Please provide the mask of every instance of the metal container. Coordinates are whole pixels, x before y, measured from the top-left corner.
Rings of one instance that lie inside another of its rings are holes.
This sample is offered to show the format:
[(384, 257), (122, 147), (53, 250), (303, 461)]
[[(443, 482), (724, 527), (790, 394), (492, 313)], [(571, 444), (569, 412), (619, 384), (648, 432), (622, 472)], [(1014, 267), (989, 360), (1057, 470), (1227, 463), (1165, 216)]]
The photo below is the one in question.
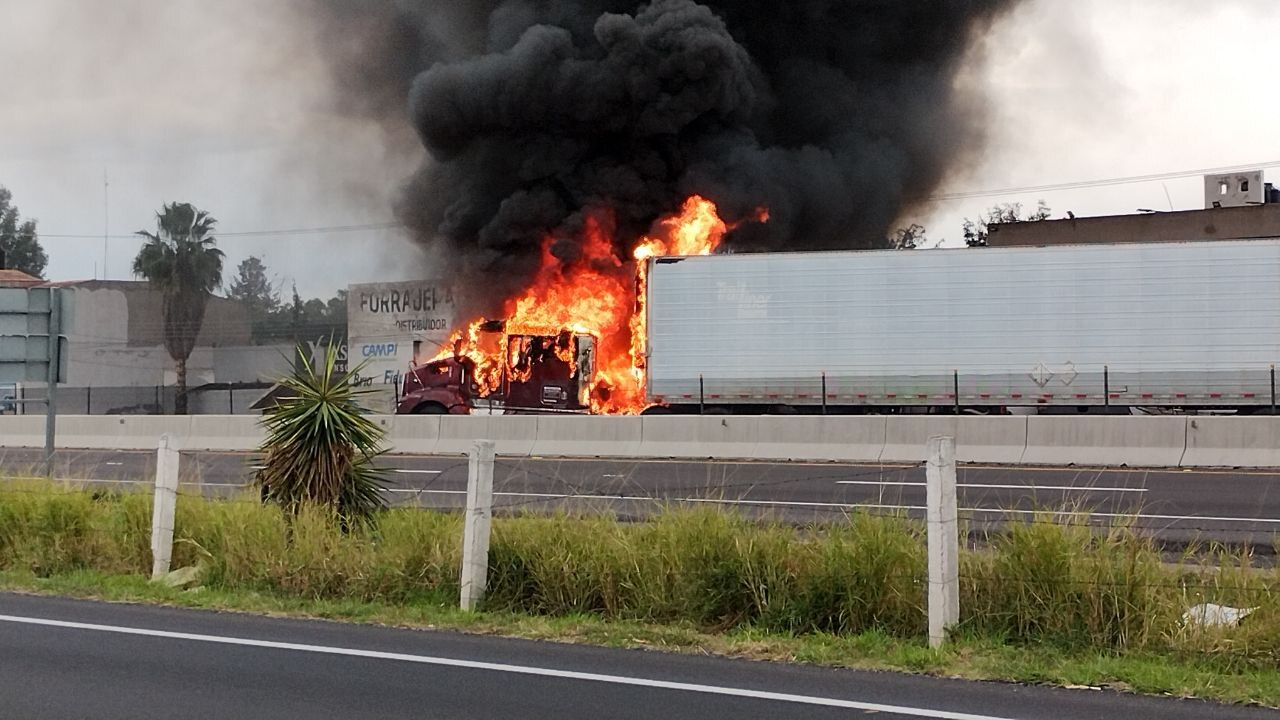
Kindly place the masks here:
[(652, 401), (670, 404), (790, 406), (823, 404), (851, 407), (948, 406), (1259, 406), (1272, 404), (1272, 366), (1280, 357), (1280, 239), (1076, 246), (725, 255), (651, 260), (648, 284), (648, 393)]

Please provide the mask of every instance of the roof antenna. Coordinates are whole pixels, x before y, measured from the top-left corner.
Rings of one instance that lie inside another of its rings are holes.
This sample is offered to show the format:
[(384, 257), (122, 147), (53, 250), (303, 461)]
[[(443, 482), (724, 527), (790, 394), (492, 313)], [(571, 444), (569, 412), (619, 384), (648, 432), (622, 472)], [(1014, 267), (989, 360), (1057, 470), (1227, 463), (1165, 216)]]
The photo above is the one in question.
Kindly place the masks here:
[(103, 239), (104, 244), (103, 253), (102, 278), (104, 281), (108, 279), (107, 273), (107, 269), (109, 238), (108, 230), (109, 224), (109, 185), (107, 171), (104, 167), (103, 177), (104, 197), (104, 216)]
[(1161, 183), (1169, 205), (1170, 212), (1174, 212), (1174, 207), (1171, 198), (1170, 194), (1167, 187), (1167, 183)]

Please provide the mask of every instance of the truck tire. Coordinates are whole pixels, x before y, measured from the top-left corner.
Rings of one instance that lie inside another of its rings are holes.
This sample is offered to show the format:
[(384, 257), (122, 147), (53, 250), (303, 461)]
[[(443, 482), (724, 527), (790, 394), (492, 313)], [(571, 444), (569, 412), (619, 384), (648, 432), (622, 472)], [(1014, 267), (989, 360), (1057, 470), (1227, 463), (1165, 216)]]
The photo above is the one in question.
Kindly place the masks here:
[(437, 403), (423, 403), (414, 408), (411, 414), (416, 415), (440, 415), (447, 414), (447, 409), (443, 406)]

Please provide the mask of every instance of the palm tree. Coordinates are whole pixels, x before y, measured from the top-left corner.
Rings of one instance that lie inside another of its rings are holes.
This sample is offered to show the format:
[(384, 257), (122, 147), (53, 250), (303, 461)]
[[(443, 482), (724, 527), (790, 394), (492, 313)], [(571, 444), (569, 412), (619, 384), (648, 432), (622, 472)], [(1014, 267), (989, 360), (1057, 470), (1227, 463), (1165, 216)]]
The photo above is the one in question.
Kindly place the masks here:
[(157, 216), (157, 232), (137, 231), (146, 241), (133, 263), (133, 273), (148, 280), (153, 287), (162, 293), (163, 307), (163, 335), (166, 349), (175, 362), (178, 389), (175, 404), (175, 414), (187, 414), (187, 379), (186, 365), (200, 331), (209, 297), (221, 283), (224, 254), (215, 247), (215, 239), (211, 234), (217, 222), (212, 216), (188, 203), (165, 204)]

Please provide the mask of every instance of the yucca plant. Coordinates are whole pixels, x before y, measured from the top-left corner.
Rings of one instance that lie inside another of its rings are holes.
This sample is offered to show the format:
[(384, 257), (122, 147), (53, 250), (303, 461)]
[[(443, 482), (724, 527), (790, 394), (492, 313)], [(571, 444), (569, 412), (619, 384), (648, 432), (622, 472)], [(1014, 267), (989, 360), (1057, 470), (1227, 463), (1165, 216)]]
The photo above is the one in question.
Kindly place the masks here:
[(261, 448), (261, 469), (255, 473), (255, 483), (261, 490), (264, 501), (277, 503), (293, 516), (306, 505), (330, 510), (344, 527), (372, 523), (377, 512), (385, 506), (383, 491), (384, 475), (373, 463), (384, 451), (384, 430), (368, 416), (368, 411), (360, 405), (360, 398), (373, 391), (355, 385), (360, 367), (343, 372), (338, 371), (336, 345), (329, 344), (318, 367), (302, 353), (297, 370), (278, 382), (288, 393), (261, 420), (267, 434)]

